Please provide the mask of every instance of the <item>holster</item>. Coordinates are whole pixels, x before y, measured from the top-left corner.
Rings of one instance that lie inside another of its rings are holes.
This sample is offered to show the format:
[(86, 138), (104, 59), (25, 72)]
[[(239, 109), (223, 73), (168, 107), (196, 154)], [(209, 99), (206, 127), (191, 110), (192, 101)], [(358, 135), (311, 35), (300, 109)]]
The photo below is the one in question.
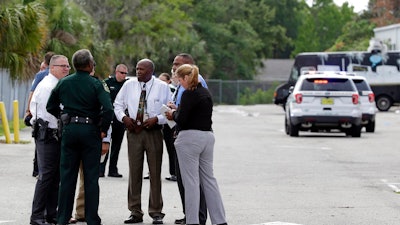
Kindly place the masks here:
[(62, 114), (61, 114), (60, 118), (61, 122), (62, 125), (66, 125), (70, 123), (71, 117), (66, 113)]
[(57, 135), (60, 140), (62, 136), (63, 126), (69, 124), (70, 122), (71, 117), (66, 113), (62, 114), (61, 113), (60, 117), (57, 122), (58, 124), (58, 128)]
[(36, 120), (35, 122), (34, 120), (33, 124), (32, 129), (33, 127), (32, 133), (32, 137), (35, 138), (36, 138), (36, 137), (38, 133), (39, 126)]
[(60, 138), (62, 137), (63, 123), (61, 119), (58, 119), (57, 122), (58, 127), (57, 128), (57, 137)]
[(35, 125), (35, 129), (37, 129), (35, 133), (35, 138), (40, 141), (44, 141), (46, 139), (47, 135), (48, 123), (50, 122), (44, 120), (40, 118), (36, 120)]

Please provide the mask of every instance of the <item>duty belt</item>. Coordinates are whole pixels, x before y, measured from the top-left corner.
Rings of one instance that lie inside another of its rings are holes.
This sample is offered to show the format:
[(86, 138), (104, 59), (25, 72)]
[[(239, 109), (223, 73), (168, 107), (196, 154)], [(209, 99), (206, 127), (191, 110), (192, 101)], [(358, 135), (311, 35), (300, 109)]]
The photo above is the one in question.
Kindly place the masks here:
[(93, 120), (91, 118), (87, 117), (72, 116), (70, 119), (70, 123), (88, 124), (93, 124)]

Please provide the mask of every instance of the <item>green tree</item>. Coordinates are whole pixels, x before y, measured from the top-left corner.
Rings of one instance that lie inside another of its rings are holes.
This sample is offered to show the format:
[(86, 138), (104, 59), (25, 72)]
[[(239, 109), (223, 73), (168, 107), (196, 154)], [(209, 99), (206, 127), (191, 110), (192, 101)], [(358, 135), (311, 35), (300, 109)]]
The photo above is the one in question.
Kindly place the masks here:
[[(272, 37), (275, 42), (264, 47), (263, 49), (269, 51), (264, 55), (270, 58), (289, 58), (291, 53), (294, 49), (294, 40), (296, 40), (298, 36), (299, 29), (303, 21), (304, 17), (303, 15), (305, 10), (308, 10), (308, 6), (305, 1), (291, 0), (282, 0), (278, 1), (274, 0), (266, 0), (266, 4), (267, 4), (273, 9), (275, 13), (270, 22), (270, 26), (275, 26), (277, 31), (269, 35), (263, 35), (262, 32), (271, 32), (270, 29), (263, 29), (264, 27), (261, 28), (259, 34), (269, 39)], [(265, 14), (271, 15), (271, 12), (265, 11)], [(267, 40), (263, 40), (264, 43), (269, 43), (265, 41)], [(258, 16), (259, 14), (253, 15)]]
[(375, 25), (367, 20), (359, 18), (349, 22), (343, 27), (342, 34), (336, 40), (334, 45), (326, 51), (366, 51), (369, 46), (369, 41), (374, 35), (373, 30), (375, 27)]
[(257, 33), (251, 25), (242, 17), (247, 13), (243, 12), (246, 1), (222, 1), (202, 0), (196, 2), (193, 8), (194, 28), (195, 28), (202, 40), (206, 41), (206, 47), (211, 54), (216, 68), (210, 77), (222, 79), (252, 79), (256, 68), (259, 64), (259, 60), (256, 53), (261, 51), (263, 44)]
[(53, 51), (59, 54), (63, 54), (70, 58), (72, 57), (73, 53), (79, 49), (85, 48), (91, 50), (96, 62), (96, 75), (102, 77), (106, 77), (112, 69), (110, 65), (113, 60), (112, 55), (113, 44), (109, 42), (101, 40), (99, 32), (99, 27), (95, 21), (80, 7), (72, 1), (66, 0), (45, 0), (44, 5), (49, 14), (47, 25), (49, 28), (49, 34), (44, 51)]
[(181, 52), (187, 52), (192, 54), (200, 65), (203, 71), (208, 71), (213, 68), (213, 64), (205, 49), (205, 42), (201, 40), (192, 26), (192, 20), (186, 12), (192, 5), (192, 0), (145, 0), (141, 1), (137, 0), (132, 1), (112, 0), (108, 0), (104, 1), (100, 0), (74, 0), (80, 5), (93, 17), (100, 26), (101, 37), (105, 40), (112, 41), (115, 45), (115, 61), (118, 63), (125, 63), (133, 70), (137, 61), (143, 58), (151, 58), (156, 64), (157, 73), (170, 71), (173, 58), (177, 54)]
[(98, 37), (98, 27), (88, 15), (79, 7), (71, 1), (67, 0), (55, 0), (35, 1), (25, 0), (23, 5), (16, 0), (4, 1), (0, 10), (0, 40), (2, 44), (0, 47), (0, 66), (4, 68), (10, 68), (11, 79), (31, 79), (39, 69), (40, 63), (46, 51), (51, 51), (65, 55), (70, 58), (75, 51), (81, 48), (86, 48), (92, 51), (97, 63), (96, 71), (101, 75), (110, 73), (109, 63), (112, 59), (111, 49), (112, 43), (101, 41)]
[(40, 53), (43, 47), (47, 33), (47, 29), (45, 23), (46, 18), (45, 10), (40, 3), (33, 2), (26, 5), (20, 4), (3, 4), (0, 8), (0, 68), (8, 68), (12, 79), (19, 79), (23, 80), (31, 77), (38, 71), (40, 63)]
[(314, 0), (313, 5), (307, 14), (305, 14), (304, 23), (300, 27), (298, 38), (295, 42), (295, 49), (292, 53), (293, 56), (301, 52), (314, 51), (325, 51), (335, 43), (336, 38), (342, 34), (342, 29), (346, 23), (354, 19), (356, 15), (354, 12), (352, 7), (349, 7), (348, 3), (345, 3), (340, 7), (334, 4), (332, 0)]

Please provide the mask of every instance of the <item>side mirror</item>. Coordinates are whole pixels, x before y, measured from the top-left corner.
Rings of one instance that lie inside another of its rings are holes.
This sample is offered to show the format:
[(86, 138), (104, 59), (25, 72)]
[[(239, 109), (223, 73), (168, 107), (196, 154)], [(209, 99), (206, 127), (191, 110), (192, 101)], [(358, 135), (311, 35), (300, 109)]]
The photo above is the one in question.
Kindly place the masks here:
[(294, 88), (294, 86), (291, 86), (289, 89), (289, 94), (291, 94), (293, 92)]

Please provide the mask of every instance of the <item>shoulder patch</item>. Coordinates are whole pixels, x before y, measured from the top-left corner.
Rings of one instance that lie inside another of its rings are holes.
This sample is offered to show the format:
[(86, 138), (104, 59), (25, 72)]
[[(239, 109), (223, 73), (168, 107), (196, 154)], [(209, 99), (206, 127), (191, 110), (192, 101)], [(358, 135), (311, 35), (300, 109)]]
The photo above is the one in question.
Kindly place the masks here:
[(103, 87), (106, 92), (110, 93), (110, 91), (108, 86), (103, 80), (102, 83)]

